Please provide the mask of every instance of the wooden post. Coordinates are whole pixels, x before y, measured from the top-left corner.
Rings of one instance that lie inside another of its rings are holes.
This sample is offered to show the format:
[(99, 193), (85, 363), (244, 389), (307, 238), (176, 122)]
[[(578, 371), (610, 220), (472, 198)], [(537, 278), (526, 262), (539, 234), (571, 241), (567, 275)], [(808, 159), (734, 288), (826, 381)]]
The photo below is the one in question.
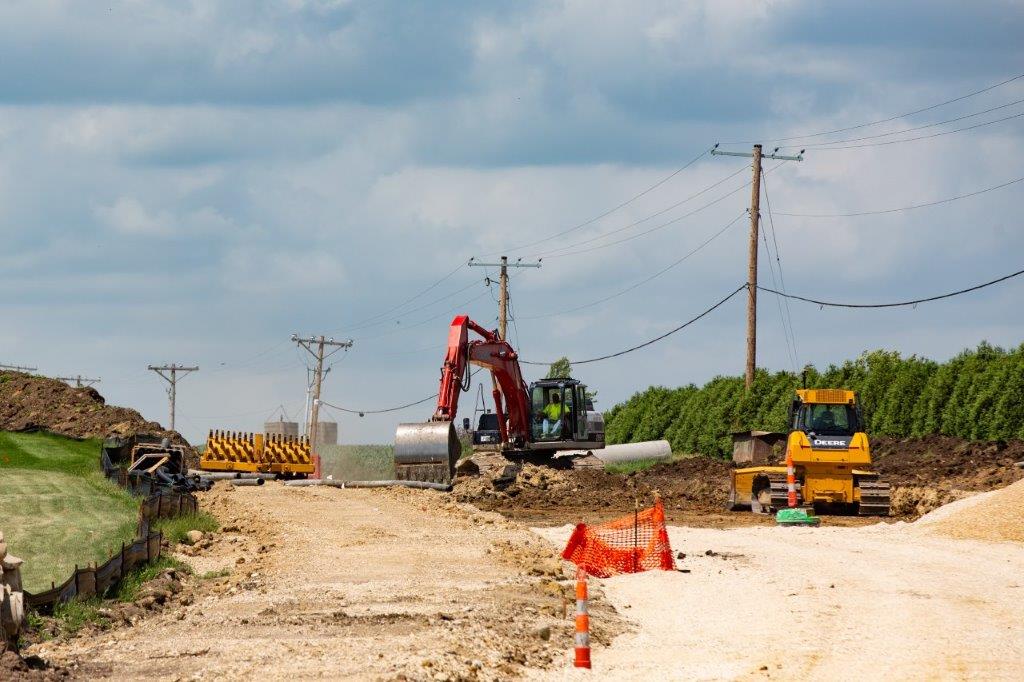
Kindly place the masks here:
[(506, 341), (508, 310), (508, 283), (507, 266), (508, 260), (507, 256), (501, 256), (500, 276), (499, 321), (499, 338)]
[(756, 144), (753, 149), (753, 172), (750, 215), (751, 223), (748, 253), (748, 295), (747, 318), (747, 344), (745, 378), (745, 389), (749, 392), (754, 380), (756, 365), (756, 324), (757, 302), (759, 206), (762, 151), (762, 145)]

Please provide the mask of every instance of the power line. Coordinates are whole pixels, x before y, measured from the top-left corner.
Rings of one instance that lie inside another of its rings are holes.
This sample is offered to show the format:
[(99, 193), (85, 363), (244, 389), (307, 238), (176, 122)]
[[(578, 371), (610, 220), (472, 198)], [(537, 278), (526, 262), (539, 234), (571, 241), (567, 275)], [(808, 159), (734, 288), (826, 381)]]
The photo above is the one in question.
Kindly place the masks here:
[[(932, 105), (912, 111), (899, 114), (878, 120), (841, 128), (813, 133), (790, 136), (786, 137), (772, 138), (773, 142), (789, 141), (800, 139), (807, 139), (864, 128), (889, 122), (922, 113), (984, 93), (1024, 78), (1024, 72), (990, 86)], [(726, 142), (721, 144), (752, 144), (759, 141), (753, 140)]]
[(347, 327), (344, 329), (348, 332), (380, 326), (396, 320), (400, 320), (408, 316), (419, 312), (448, 299), (473, 287), (478, 285), (479, 281), (475, 279), (468, 284), (441, 297), (405, 311), (399, 314), (363, 324)]
[[(775, 296), (775, 305), (778, 309), (778, 321), (782, 328), (782, 337), (785, 341), (785, 352), (793, 367), (793, 371), (797, 373), (797, 357), (793, 350), (793, 343), (790, 339), (790, 331), (785, 323), (785, 315), (782, 311), (782, 298)], [(771, 286), (774, 287), (778, 286), (775, 281), (775, 266), (771, 261), (771, 247), (768, 246), (768, 229), (761, 229), (761, 240), (765, 247), (765, 254), (768, 258), (768, 273), (771, 278)], [(764, 189), (763, 183), (760, 188)]]
[(655, 273), (615, 293), (592, 302), (571, 308), (555, 312), (532, 316), (524, 316), (523, 320), (539, 319), (574, 312), (597, 305), (621, 296), (649, 282), (676, 267), (712, 242), (731, 228), (738, 221), (746, 215), (745, 210), (699, 245), (672, 263)]
[(890, 145), (929, 139), (956, 133), (968, 131), (994, 124), (1018, 118), (1024, 116), (1024, 112), (993, 120), (973, 125), (932, 134), (890, 141), (830, 147), (819, 147), (815, 149), (818, 151), (831, 151), (864, 148)]
[[(439, 394), (436, 392), (431, 395), (413, 402), (398, 406), (386, 408), (370, 410), (369, 409), (357, 410), (343, 407), (321, 400), (320, 404), (339, 411), (351, 414), (356, 414), (361, 417), (368, 414), (380, 414), (394, 412), (425, 403), (436, 398)], [(478, 368), (470, 373), (470, 378), (474, 377), (482, 369)]]
[(364, 323), (384, 317), (408, 304), (429, 292), (454, 275), (466, 265), (461, 262), (457, 267), (416, 294), (406, 299), (397, 305), (382, 312), (354, 323), (344, 328), (348, 330), (362, 327)]
[[(769, 225), (774, 245), (781, 287), (782, 291), (786, 291), (780, 253), (773, 218), (773, 212), (771, 207), (766, 178), (762, 179), (769, 219)], [(788, 298), (780, 299), (785, 303), (786, 319), (792, 341), (793, 354), (796, 361), (793, 371), (796, 371), (796, 365), (799, 365), (799, 357), (794, 326), (792, 320), (791, 311)], [(778, 296), (775, 300), (779, 301)]]
[[(613, 353), (598, 357), (582, 360), (570, 360), (570, 364), (576, 365), (596, 362), (621, 356), (649, 346), (662, 340), (674, 334), (706, 316), (742, 291), (748, 288), (747, 283), (743, 283), (724, 298), (703, 312), (671, 330), (655, 338), (635, 346)], [(520, 360), (520, 364), (549, 366), (553, 361), (540, 362)]]
[[(575, 244), (557, 249), (567, 253), (548, 252), (555, 255), (544, 255), (544, 257), (550, 259), (574, 256), (606, 248), (642, 237), (670, 226), (684, 219), (692, 216), (724, 200), (751, 185), (750, 180), (742, 185), (700, 207), (688, 213), (648, 229), (632, 235), (606, 243), (584, 249), (576, 249), (578, 246), (593, 242), (621, 231), (627, 228), (621, 228)], [(783, 161), (765, 172), (769, 173), (777, 169), (787, 162)], [(743, 170), (750, 166), (744, 166)]]
[(972, 192), (925, 203), (895, 208), (847, 213), (825, 214), (791, 213), (778, 212), (778, 215), (792, 217), (827, 218), (851, 217), (892, 213), (939, 205), (979, 195), (1010, 186), (1023, 181), (1024, 177), (1020, 177), (995, 186)]
[(759, 285), (759, 289), (781, 296), (814, 304), (824, 307), (857, 308), (886, 308), (912, 306), (919, 304), (953, 297), (982, 289), (1008, 280), (1024, 274), (1024, 269), (1018, 271), (990, 281), (970, 287), (952, 292), (935, 296), (907, 301), (896, 302), (892, 303), (866, 304), (842, 303), (823, 301), (777, 291)]
[(651, 214), (608, 232), (603, 233), (583, 242), (578, 242), (574, 245), (562, 247), (555, 247), (550, 251), (545, 253), (555, 253), (582, 244), (588, 243), (612, 234), (615, 234), (639, 225), (665, 214), (723, 184), (737, 175), (745, 171), (750, 165), (744, 165), (735, 171), (695, 193), (673, 204)]
[(555, 239), (592, 224), (623, 208), (661, 186), (691, 166), (708, 153), (708, 150), (703, 150), (696, 156), (675, 171), (625, 201), (595, 217), (562, 231), (539, 240), (517, 246), (504, 249), (498, 251), (481, 254), (483, 256), (497, 255), (502, 253), (516, 251), (534, 246)]
[(1011, 102), (980, 111), (936, 122), (895, 131), (860, 137), (801, 145), (794, 144), (790, 145), (784, 145), (780, 148), (793, 148), (797, 147), (816, 148), (824, 148), (831, 145), (875, 139), (907, 133), (968, 119), (1019, 104), (1024, 103), (1024, 99), (1019, 99)]

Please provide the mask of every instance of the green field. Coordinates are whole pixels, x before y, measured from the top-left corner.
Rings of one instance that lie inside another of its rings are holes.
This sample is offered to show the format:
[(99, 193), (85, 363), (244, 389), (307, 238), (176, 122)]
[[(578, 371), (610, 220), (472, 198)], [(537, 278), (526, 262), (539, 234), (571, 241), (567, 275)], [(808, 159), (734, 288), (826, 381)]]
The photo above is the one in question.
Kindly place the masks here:
[(377, 480), (394, 478), (393, 445), (325, 445), (320, 447), (322, 473), (324, 477), (330, 475), (336, 480)]
[(119, 547), (122, 541), (131, 542), (136, 531), (139, 502), (125, 491), (102, 476), (98, 461), (100, 444), (98, 440), (78, 441), (44, 433), (16, 433), (0, 432), (0, 528), (4, 533), (11, 553), (25, 560), (23, 578), (27, 590), (37, 592), (50, 588), (51, 581), (59, 583), (68, 578), (76, 564), (101, 563), (109, 557), (108, 548)]

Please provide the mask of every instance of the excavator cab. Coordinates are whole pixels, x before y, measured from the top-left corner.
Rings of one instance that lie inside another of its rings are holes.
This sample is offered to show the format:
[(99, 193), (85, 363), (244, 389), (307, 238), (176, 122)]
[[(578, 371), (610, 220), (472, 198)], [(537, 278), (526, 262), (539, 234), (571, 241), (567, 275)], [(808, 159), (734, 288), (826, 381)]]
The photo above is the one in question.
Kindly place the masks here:
[(533, 383), (529, 387), (530, 401), (531, 449), (537, 450), (554, 449), (566, 449), (567, 444), (580, 449), (603, 447), (603, 434), (598, 435), (589, 433), (586, 386), (571, 378), (543, 379)]

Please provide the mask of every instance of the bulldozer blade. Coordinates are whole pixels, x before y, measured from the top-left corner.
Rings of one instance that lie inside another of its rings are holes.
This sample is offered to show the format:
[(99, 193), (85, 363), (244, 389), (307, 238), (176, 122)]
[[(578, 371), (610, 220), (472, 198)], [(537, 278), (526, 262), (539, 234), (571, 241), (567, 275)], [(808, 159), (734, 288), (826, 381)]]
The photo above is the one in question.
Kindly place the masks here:
[(437, 421), (433, 422), (399, 424), (396, 433), (394, 451), (395, 475), (398, 480), (450, 483), (454, 476), (455, 465), (461, 454), (462, 446), (457, 436), (453, 421)]

